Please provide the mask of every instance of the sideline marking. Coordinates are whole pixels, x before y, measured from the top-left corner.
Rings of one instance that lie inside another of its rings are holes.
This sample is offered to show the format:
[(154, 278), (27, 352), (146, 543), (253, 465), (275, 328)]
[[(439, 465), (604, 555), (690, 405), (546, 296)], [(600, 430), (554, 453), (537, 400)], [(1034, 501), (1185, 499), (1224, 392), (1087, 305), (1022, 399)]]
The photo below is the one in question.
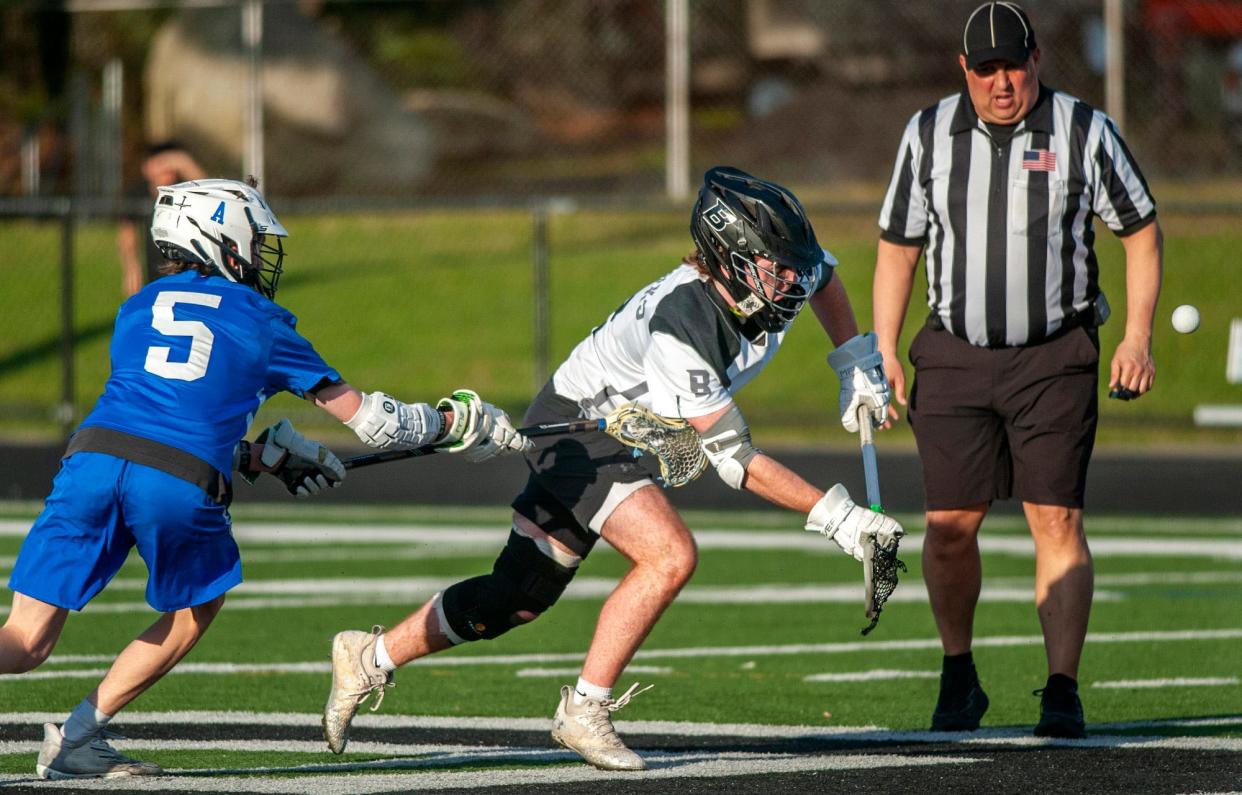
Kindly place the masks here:
[[(478, 547), (500, 549), (507, 538), (508, 528), (422, 525), (331, 524), (319, 525), (243, 522), (234, 525), (234, 535), (242, 544), (251, 543), (294, 545), (342, 544), (353, 547), (363, 544), (424, 544), (468, 550)], [(1126, 556), (1148, 556), (1242, 560), (1242, 539), (1195, 537), (1166, 534), (1144, 538), (1096, 536), (1091, 539), (1092, 554), (1097, 557)], [(701, 549), (767, 550), (794, 550), (827, 555), (840, 554), (836, 548), (817, 535), (796, 534), (792, 527), (788, 533), (777, 530), (696, 530), (693, 535)], [(1034, 557), (1034, 547), (1029, 535), (998, 536), (984, 534), (979, 539), (979, 546), (984, 553)], [(0, 536), (24, 537), (31, 526), (27, 521), (0, 520)], [(903, 540), (903, 550), (918, 552), (923, 544), (923, 533), (910, 533)], [(1185, 523), (1194, 527), (1233, 528), (1238, 522)]]
[[(942, 649), (939, 638), (750, 646), (697, 647), (639, 650), (633, 659), (667, 659), (710, 657), (761, 657), (765, 655), (837, 654), (861, 651)], [(571, 653), (539, 653), (504, 655), (471, 655), (449, 656), (433, 655), (416, 660), (408, 665), (432, 667), (488, 665), (532, 665), (552, 663), (580, 663), (586, 652)], [(1223, 629), (1106, 633), (1088, 633), (1087, 641), (1093, 643), (1146, 643), (1233, 640), (1242, 638), (1242, 629)], [(240, 664), (181, 662), (169, 675), (181, 673), (322, 673), (330, 670), (330, 661)], [(1043, 646), (1043, 636), (987, 636), (974, 639), (974, 646), (993, 648), (1024, 646)], [(104, 669), (91, 669), (91, 673), (63, 670), (0, 675), (0, 682), (16, 682), (63, 676), (86, 676), (102, 675)]]
[[(242, 739), (236, 740), (211, 738), (195, 739), (126, 739), (119, 741), (126, 751), (139, 750), (214, 751), (300, 753), (324, 755), (328, 750), (324, 741)], [(350, 754), (396, 756), (420, 756), (458, 754), (478, 752), (481, 758), (491, 758), (496, 755), (517, 757), (548, 754), (549, 749), (522, 749), (511, 746), (432, 743), (394, 743), (351, 740), (348, 747)], [(41, 740), (25, 741), (0, 741), (0, 755), (38, 753), (42, 746)], [(566, 760), (578, 758), (576, 754), (567, 751), (561, 752)], [(359, 761), (344, 761), (341, 766), (356, 767)]]
[[(229, 609), (286, 609), (370, 605), (405, 605), (424, 601), (453, 582), (457, 577), (399, 577), (303, 579), (260, 579), (243, 582), (230, 591)], [(677, 597), (678, 604), (741, 605), (774, 604), (853, 604), (861, 601), (861, 588), (857, 583), (820, 585), (764, 583), (746, 586), (688, 586)], [(616, 588), (616, 578), (580, 577), (573, 580), (561, 598), (568, 600), (602, 600)], [(980, 602), (1028, 604), (1032, 598), (1032, 584), (1010, 587), (985, 584), (980, 595)], [(105, 599), (92, 602), (83, 612), (117, 614), (153, 612), (145, 601), (109, 601)], [(122, 577), (108, 583), (109, 593), (146, 592), (146, 578)], [(920, 587), (908, 587), (895, 592), (889, 600), (894, 603), (927, 603), (927, 591)], [(1125, 592), (1101, 589), (1094, 591), (1095, 602), (1120, 602), (1126, 599)], [(0, 605), (0, 616), (7, 615), (11, 607)]]
[[(628, 734), (643, 735), (741, 738), (748, 739), (855, 739), (939, 742), (976, 740), (983, 742), (1001, 739), (1041, 744), (1053, 738), (1035, 738), (1025, 729), (982, 728), (974, 732), (895, 731), (874, 725), (854, 726), (723, 723), (646, 720), (617, 720)], [(248, 712), (242, 711), (188, 711), (166, 712), (133, 711), (120, 713), (110, 725), (188, 725), (192, 726), (231, 725), (295, 727), (320, 727), (321, 713)], [(368, 714), (359, 716), (362, 725), (377, 729), (412, 730), (504, 731), (546, 733), (550, 722), (549, 717), (464, 717)], [(1226, 728), (1242, 726), (1242, 716), (1217, 717), (1089, 724), (1092, 732), (1111, 732), (1140, 730)], [(64, 713), (40, 712), (0, 712), (0, 725), (38, 725), (64, 720)], [(1242, 738), (1170, 737), (1125, 735), (1114, 737), (1119, 741), (1154, 740), (1224, 740), (1237, 746), (1235, 750), (1242, 751)], [(1104, 735), (1094, 735), (1088, 740), (1102, 740)], [(1064, 740), (1071, 744), (1086, 742), (1082, 740)]]
[(1157, 679), (1098, 681), (1091, 684), (1091, 688), (1118, 689), (1150, 689), (1174, 687), (1223, 686), (1238, 686), (1242, 681), (1237, 677), (1204, 677), (1202, 678), (1167, 678)]
[[(519, 678), (556, 678), (567, 677), (575, 680), (581, 673), (581, 666), (576, 667), (556, 668), (522, 668), (515, 672), (515, 676)], [(667, 675), (675, 673), (675, 669), (671, 667), (631, 665), (624, 669), (626, 675)]]
[[(243, 598), (251, 595), (278, 596), (301, 594), (316, 596), (340, 595), (365, 596), (371, 601), (378, 603), (385, 599), (400, 603), (410, 600), (428, 598), (455, 582), (456, 576), (438, 577), (349, 577), (293, 579), (262, 579), (243, 582), (230, 591), (230, 598)], [(677, 597), (678, 604), (758, 604), (849, 603), (861, 601), (861, 585), (852, 583), (831, 585), (764, 583), (741, 586), (687, 586)], [(617, 588), (617, 578), (578, 577), (571, 582), (561, 598), (587, 600), (604, 598)], [(1032, 586), (1010, 588), (984, 585), (980, 601), (1029, 603), (1033, 598)], [(116, 578), (107, 585), (110, 592), (146, 592), (146, 578)], [(890, 602), (926, 603), (926, 589), (914, 587), (895, 591)], [(1096, 590), (1095, 601), (1120, 601), (1125, 597), (1121, 592)]]
[(878, 669), (869, 671), (815, 674), (802, 677), (802, 681), (809, 682), (852, 682), (883, 681), (905, 679), (938, 679), (940, 675), (938, 671), (920, 671)]

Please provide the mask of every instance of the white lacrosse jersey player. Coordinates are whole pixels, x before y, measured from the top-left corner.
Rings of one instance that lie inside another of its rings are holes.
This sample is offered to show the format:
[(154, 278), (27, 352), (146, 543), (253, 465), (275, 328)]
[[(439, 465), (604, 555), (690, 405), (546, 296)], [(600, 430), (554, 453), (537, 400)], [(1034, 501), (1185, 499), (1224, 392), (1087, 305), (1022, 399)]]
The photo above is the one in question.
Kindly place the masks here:
[[(710, 414), (732, 403), (732, 396), (759, 373), (777, 351), (787, 331), (759, 334), (752, 340), (742, 333), (740, 320), (722, 308), (707, 292), (716, 288), (693, 267), (685, 264), (634, 294), (583, 340), (553, 375), (554, 392), (579, 404), (585, 418), (602, 418), (617, 407), (633, 402), (665, 417), (691, 418)], [(809, 276), (804, 286), (810, 294), (825, 286), (832, 277), (832, 267), (825, 263)]]

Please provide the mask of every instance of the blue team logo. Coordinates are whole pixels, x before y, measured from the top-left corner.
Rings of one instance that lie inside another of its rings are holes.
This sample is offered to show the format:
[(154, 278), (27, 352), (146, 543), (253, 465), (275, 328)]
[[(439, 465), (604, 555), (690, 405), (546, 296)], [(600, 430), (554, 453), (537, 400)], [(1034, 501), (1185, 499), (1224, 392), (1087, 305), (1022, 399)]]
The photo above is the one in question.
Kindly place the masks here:
[(737, 223), (737, 216), (718, 198), (713, 205), (702, 212), (701, 216), (713, 230), (719, 233), (724, 231), (727, 226)]
[(222, 200), (217, 208), (211, 216), (210, 220), (218, 224), (224, 224), (225, 220), (225, 204)]

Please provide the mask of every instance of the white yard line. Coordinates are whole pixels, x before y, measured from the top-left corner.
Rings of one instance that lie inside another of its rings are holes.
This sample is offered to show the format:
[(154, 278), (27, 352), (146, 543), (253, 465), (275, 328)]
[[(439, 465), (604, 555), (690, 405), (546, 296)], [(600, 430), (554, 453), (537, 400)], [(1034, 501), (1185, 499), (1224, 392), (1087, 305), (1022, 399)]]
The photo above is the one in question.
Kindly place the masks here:
[[(259, 579), (244, 582), (230, 592), (230, 608), (238, 600), (254, 595), (269, 596), (306, 595), (323, 598), (332, 595), (363, 596), (375, 604), (403, 603), (428, 598), (458, 580), (455, 576), (439, 577), (359, 577), (291, 579)], [(767, 583), (738, 586), (689, 586), (677, 596), (679, 604), (789, 604), (862, 602), (862, 586), (860, 582), (820, 585)], [(571, 582), (561, 599), (593, 600), (604, 598), (617, 587), (617, 578), (577, 577)], [(1033, 599), (1033, 586), (1014, 588), (992, 588), (984, 586), (980, 601), (1028, 603)], [(108, 592), (146, 592), (146, 578), (116, 578), (108, 584)], [(928, 601), (926, 590), (916, 583), (914, 587), (898, 589), (891, 598), (892, 602), (921, 603)], [(1095, 601), (1120, 601), (1125, 597), (1118, 591), (1097, 590), (1094, 595)]]
[[(709, 723), (674, 721), (633, 721), (619, 720), (614, 723), (633, 734), (780, 739), (793, 739), (809, 737), (832, 737), (838, 735), (884, 731), (877, 726), (831, 727), (736, 723)], [(158, 712), (125, 710), (110, 724), (124, 733), (124, 727), (136, 725), (246, 725), (320, 728), (322, 716), (318, 713), (282, 713), (231, 711), (196, 711)], [(382, 729), (459, 730), (466, 731), (516, 731), (547, 732), (551, 717), (465, 717), (401, 715), (361, 712), (354, 725)], [(33, 725), (64, 720), (66, 714), (49, 712), (0, 712), (0, 725)]]
[[(127, 751), (152, 750), (304, 753), (322, 754), (328, 751), (324, 741), (276, 740), (247, 739), (233, 740), (211, 738), (195, 739), (126, 739), (115, 741)], [(348, 747), (350, 754), (390, 756), (414, 756), (455, 755), (478, 752), (484, 760), (494, 755), (527, 756), (541, 752), (537, 749), (525, 750), (508, 746), (430, 743), (389, 743), (351, 740)], [(0, 741), (0, 755), (13, 754), (38, 753), (42, 741)], [(344, 762), (344, 765), (356, 766), (357, 762)]]
[[(481, 548), (500, 549), (508, 535), (507, 527), (461, 527), (363, 524), (328, 524), (320, 525), (246, 522), (235, 524), (234, 535), (244, 547), (247, 543), (356, 546), (367, 544), (423, 544), (467, 550)], [(1098, 536), (1091, 539), (1092, 552), (1096, 557), (1123, 556), (1148, 556), (1242, 560), (1242, 539), (1188, 537), (1179, 534), (1138, 538)], [(837, 549), (817, 535), (798, 532), (792, 524), (789, 533), (775, 530), (696, 530), (694, 534), (699, 547), (705, 549), (743, 549), (796, 550), (827, 555), (838, 554)], [(985, 532), (978, 540), (985, 553), (1033, 557), (1033, 543), (1026, 535), (990, 536)], [(0, 536), (24, 536), (29, 529), (30, 522), (0, 519)], [(1230, 528), (1237, 524), (1228, 520), (1175, 520), (1185, 527)], [(912, 533), (903, 540), (902, 549), (910, 553), (919, 552), (922, 544), (922, 533)]]
[[(252, 664), (240, 663), (200, 663), (183, 661), (167, 675), (229, 675), (252, 674), (318, 674), (331, 672), (330, 662), (261, 663)], [(86, 669), (63, 669), (41, 670), (20, 674), (8, 674), (0, 675), (0, 683), (44, 680), (64, 678), (83, 679), (93, 679), (102, 677), (107, 671), (107, 667)]]
[[(581, 666), (573, 667), (551, 668), (522, 668), (515, 672), (515, 676), (519, 678), (562, 678), (568, 681), (572, 681), (578, 677), (581, 672)], [(625, 667), (625, 674), (630, 675), (667, 675), (675, 673), (675, 669), (671, 667), (633, 665)]]
[[(639, 650), (634, 660), (675, 659), (693, 659), (707, 657), (742, 657), (756, 660), (768, 656), (806, 654), (837, 654), (891, 650), (924, 650), (942, 648), (939, 638), (901, 640), (721, 647), (693, 647)], [(410, 665), (433, 667), (492, 665), (536, 666), (557, 663), (579, 663), (583, 658), (583, 652), (568, 653), (541, 653), (506, 655), (437, 655), (417, 660)], [(1242, 638), (1242, 629), (1188, 630), (1159, 632), (1089, 633), (1086, 640), (1091, 643), (1160, 643), (1233, 640)], [(172, 670), (172, 674), (208, 673), (325, 673), (331, 665), (326, 661), (240, 664), (234, 663), (183, 662)], [(86, 678), (103, 674), (103, 668), (85, 670), (63, 669), (0, 676), (0, 682), (16, 683), (40, 678), (73, 677)], [(1043, 645), (1042, 635), (1023, 636), (986, 636), (973, 639), (976, 647), (998, 648)]]
[[(799, 725), (748, 723), (695, 723), (684, 720), (616, 720), (617, 727), (624, 734), (708, 738), (862, 740), (870, 742), (1053, 744), (1159, 743), (1168, 740), (1224, 740), (1217, 747), (1242, 752), (1242, 738), (1164, 737), (1114, 734), (1120, 732), (1242, 727), (1242, 717), (1229, 716), (1217, 718), (1181, 718), (1135, 722), (1090, 724), (1093, 735), (1086, 740), (1056, 740), (1032, 737), (1026, 728), (980, 729), (975, 732), (898, 732), (875, 725)], [(119, 730), (136, 725), (264, 725), (268, 727), (319, 728), (320, 713), (268, 712), (125, 712), (119, 713), (111, 725)], [(547, 732), (550, 718), (507, 718), (437, 717), (433, 715), (400, 715), (363, 712), (355, 720), (355, 724), (374, 729), (452, 730), (456, 732)], [(0, 725), (35, 725), (61, 722), (66, 714), (53, 712), (0, 712)], [(349, 748), (360, 753), (385, 753), (383, 749), (363, 750), (364, 743), (350, 743)], [(288, 750), (302, 750), (301, 740), (288, 740)], [(203, 748), (216, 748), (220, 740), (204, 740)], [(140, 740), (122, 740), (126, 747)], [(194, 745), (197, 740), (174, 740)], [(271, 740), (276, 746), (286, 740)], [(392, 744), (375, 743), (377, 748)], [(141, 740), (152, 744), (159, 740)]]
[[(617, 720), (616, 725), (631, 734), (778, 739), (881, 737), (969, 738), (1026, 737), (1027, 732), (1017, 729), (982, 729), (974, 733), (909, 732), (898, 735), (885, 728), (872, 725), (856, 726), (822, 726), (771, 724)], [(196, 726), (231, 725), (320, 728), (321, 713), (225, 711), (156, 711), (125, 710), (111, 724), (123, 732), (126, 726), (192, 725)], [(518, 731), (542, 732), (547, 730), (549, 718), (397, 715), (361, 712), (357, 724), (379, 729)], [(1098, 732), (1145, 731), (1242, 727), (1242, 715), (1091, 724), (1091, 729)], [(0, 725), (37, 725), (65, 720), (65, 712), (0, 712)]]
[(1201, 585), (1242, 583), (1242, 571), (1200, 571), (1198, 572), (1148, 572), (1124, 574), (1096, 574), (1094, 578), (1095, 585), (1116, 587), (1158, 585)]
[(814, 674), (803, 677), (802, 681), (809, 682), (830, 682), (828, 683), (883, 681), (906, 679), (939, 679), (939, 671), (920, 671), (877, 669), (868, 671), (831, 673)]
[(1169, 678), (1134, 680), (1099, 681), (1091, 683), (1091, 688), (1118, 689), (1154, 689), (1176, 687), (1219, 687), (1238, 686), (1242, 681), (1237, 677), (1219, 677), (1179, 678)]

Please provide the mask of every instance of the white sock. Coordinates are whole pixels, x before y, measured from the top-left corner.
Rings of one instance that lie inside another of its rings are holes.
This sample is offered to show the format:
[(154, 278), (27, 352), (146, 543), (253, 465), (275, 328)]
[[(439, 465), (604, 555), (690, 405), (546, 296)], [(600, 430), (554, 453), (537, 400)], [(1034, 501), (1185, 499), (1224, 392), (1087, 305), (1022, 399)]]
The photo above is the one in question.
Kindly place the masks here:
[(612, 692), (612, 687), (601, 687), (590, 682), (581, 677), (579, 677), (575, 690), (573, 701), (574, 705), (580, 705), (586, 700), (590, 700), (603, 701), (611, 698)]
[(114, 717), (100, 711), (88, 700), (84, 699), (73, 711), (63, 725), (62, 730), (66, 744), (73, 746), (80, 745), (100, 731)]
[(385, 635), (381, 634), (378, 639), (375, 646), (375, 663), (378, 668), (386, 672), (391, 672), (400, 667), (392, 661), (386, 649), (385, 640)]

